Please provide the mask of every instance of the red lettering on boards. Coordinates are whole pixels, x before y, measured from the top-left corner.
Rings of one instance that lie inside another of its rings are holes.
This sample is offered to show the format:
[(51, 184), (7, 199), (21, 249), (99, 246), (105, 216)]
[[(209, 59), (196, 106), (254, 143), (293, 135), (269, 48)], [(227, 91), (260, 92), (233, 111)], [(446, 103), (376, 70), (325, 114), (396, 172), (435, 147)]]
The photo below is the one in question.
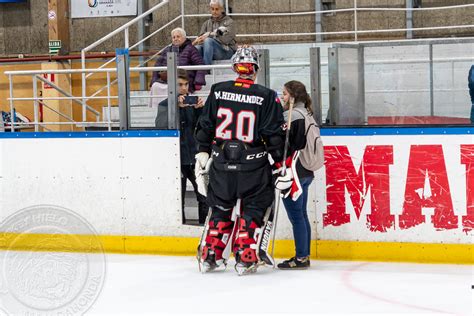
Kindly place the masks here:
[(467, 233), (474, 229), (474, 145), (461, 145), (461, 163), (466, 165), (466, 203), (467, 215), (462, 217), (463, 231)]
[[(399, 219), (400, 229), (407, 229), (425, 222), (425, 217), (422, 213), (422, 208), (434, 208), (434, 215), (431, 216), (431, 221), (436, 230), (453, 229), (458, 227), (458, 217), (454, 214), (452, 201), (446, 168), (442, 146), (440, 145), (412, 145), (410, 151), (403, 209)], [(431, 192), (429, 196), (424, 192), (425, 180), (429, 181)]]
[[(346, 213), (346, 189), (354, 208), (355, 214), (358, 220), (369, 194), (371, 203), (370, 215), (367, 215), (367, 227), (372, 231), (385, 232), (394, 225), (394, 217), (390, 211), (389, 165), (393, 164), (393, 146), (366, 146), (360, 169), (356, 171), (347, 146), (325, 146), (325, 157), (327, 192), (327, 209), (323, 216), (323, 226), (340, 226), (350, 222), (350, 215)], [(399, 228), (404, 229), (409, 229), (426, 222), (425, 216), (422, 212), (424, 208), (433, 208), (434, 212), (428, 221), (438, 230), (454, 229), (458, 227), (459, 218), (454, 211), (442, 145), (411, 145), (410, 150), (402, 213), (399, 217)], [(460, 145), (461, 163), (466, 167), (466, 215), (462, 217), (463, 230), (467, 233), (474, 230), (474, 145)], [(425, 191), (427, 182), (431, 190)]]
[(367, 215), (367, 227), (372, 231), (385, 232), (394, 226), (394, 215), (390, 215), (390, 195), (389, 172), (389, 165), (393, 164), (393, 146), (367, 146), (365, 150), (361, 165), (358, 172), (356, 172), (352, 159), (346, 146), (325, 146), (326, 183), (327, 191), (327, 209), (325, 214), (323, 214), (323, 225), (326, 226), (330, 225), (339, 226), (350, 222), (350, 215), (346, 213), (345, 194), (345, 189), (347, 189), (357, 217), (359, 219), (365, 201), (370, 188), (371, 214)]

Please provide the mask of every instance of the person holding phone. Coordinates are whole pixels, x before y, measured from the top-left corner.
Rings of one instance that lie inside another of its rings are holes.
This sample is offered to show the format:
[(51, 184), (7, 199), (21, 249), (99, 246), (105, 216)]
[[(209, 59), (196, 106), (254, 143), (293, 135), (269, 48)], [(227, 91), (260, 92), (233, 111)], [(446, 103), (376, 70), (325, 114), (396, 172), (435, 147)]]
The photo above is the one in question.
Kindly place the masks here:
[[(180, 140), (182, 187), (182, 213), (183, 223), (185, 222), (184, 205), (187, 179), (191, 182), (198, 202), (199, 223), (203, 224), (207, 215), (208, 209), (206, 202), (206, 197), (202, 195), (198, 192), (194, 170), (195, 168), (195, 155), (197, 152), (197, 146), (194, 137), (194, 132), (198, 119), (201, 114), (204, 103), (203, 99), (199, 97), (189, 95), (189, 82), (187, 72), (181, 69), (178, 72), (178, 102), (180, 122)], [(158, 114), (155, 121), (156, 128), (161, 129), (168, 129), (168, 98), (159, 103), (158, 110)]]

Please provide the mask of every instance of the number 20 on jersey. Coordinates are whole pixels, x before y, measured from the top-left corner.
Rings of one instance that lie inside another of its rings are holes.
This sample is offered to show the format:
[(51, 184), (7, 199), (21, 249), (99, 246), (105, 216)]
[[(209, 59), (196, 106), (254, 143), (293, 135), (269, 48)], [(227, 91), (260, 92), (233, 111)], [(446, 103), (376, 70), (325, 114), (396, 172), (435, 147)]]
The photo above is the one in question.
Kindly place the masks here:
[[(235, 113), (229, 108), (220, 107), (217, 113), (217, 117), (223, 121), (219, 124), (216, 129), (216, 138), (224, 139), (226, 140), (233, 139), (237, 139), (249, 143), (253, 142), (254, 138), (254, 131), (256, 116), (253, 111), (246, 110), (242, 110), (237, 113)], [(235, 130), (231, 129), (231, 125), (235, 126)]]

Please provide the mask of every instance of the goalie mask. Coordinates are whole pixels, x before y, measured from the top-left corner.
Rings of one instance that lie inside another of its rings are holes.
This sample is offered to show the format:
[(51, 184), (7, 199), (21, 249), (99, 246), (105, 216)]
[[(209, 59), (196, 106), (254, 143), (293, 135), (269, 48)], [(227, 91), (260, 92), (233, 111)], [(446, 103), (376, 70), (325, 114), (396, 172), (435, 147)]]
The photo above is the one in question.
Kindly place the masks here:
[(233, 70), (240, 75), (251, 75), (255, 74), (258, 70), (259, 66), (259, 61), (258, 54), (257, 50), (253, 47), (249, 46), (242, 46), (244, 47), (239, 47), (235, 53), (231, 58), (233, 66)]

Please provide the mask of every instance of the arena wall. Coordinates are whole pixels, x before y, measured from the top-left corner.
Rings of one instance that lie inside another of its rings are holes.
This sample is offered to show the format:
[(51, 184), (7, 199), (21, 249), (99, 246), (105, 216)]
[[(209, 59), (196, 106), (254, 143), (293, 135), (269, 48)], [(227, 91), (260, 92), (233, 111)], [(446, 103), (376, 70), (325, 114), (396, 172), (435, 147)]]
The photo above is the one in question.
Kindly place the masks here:
[[(35, 54), (48, 54), (48, 7), (48, 1), (28, 1), (24, 3), (4, 4), (0, 6), (0, 55)], [(303, 16), (258, 16), (235, 16), (239, 34), (286, 33), (309, 33), (315, 31), (315, 15), (305, 15)], [(77, 52), (131, 20), (134, 17), (103, 17), (101, 18), (71, 19), (69, 23), (71, 52)], [(250, 13), (254, 12), (269, 13), (315, 11), (315, 0), (228, 0), (235, 13)], [(472, 19), (474, 8), (458, 8), (440, 11), (416, 11), (413, 15), (413, 26), (417, 28), (439, 26), (468, 25)], [(358, 12), (358, 30), (391, 29), (406, 28), (406, 13), (402, 11), (391, 11), (381, 12)], [(354, 12), (339, 12), (335, 13), (323, 14), (322, 19), (323, 32), (354, 31)], [(172, 0), (169, 4), (153, 14), (153, 19), (146, 28), (149, 34), (156, 30), (178, 16), (181, 11), (181, 1)], [(314, 42), (314, 36), (269, 36), (260, 38), (248, 37), (239, 37), (239, 43)], [(414, 38), (458, 36), (473, 36), (472, 27), (448, 30), (427, 30), (414, 32)], [(151, 50), (157, 50), (170, 43), (170, 30), (182, 25), (179, 19), (157, 36), (153, 37), (148, 44)], [(358, 0), (357, 7), (374, 7), (405, 8), (406, 0)], [(185, 14), (209, 14), (209, 0), (185, 0)], [(406, 32), (363, 34), (358, 35), (358, 40), (402, 39), (406, 37)], [(185, 28), (188, 34), (197, 36), (205, 17), (191, 17), (185, 19)], [(124, 35), (120, 34), (97, 47), (96, 51), (113, 51), (124, 44)], [(471, 3), (470, 0), (423, 0), (423, 7), (432, 7), (467, 4)], [(323, 41), (353, 41), (353, 35), (325, 35)], [(333, 9), (353, 8), (355, 0), (336, 0)], [(130, 29), (130, 42), (136, 42), (138, 31), (133, 25)], [(150, 8), (159, 3), (159, 0), (147, 0), (144, 5)]]
[[(313, 230), (312, 257), (320, 259), (373, 260), (430, 262), (474, 263), (472, 231), (474, 227), (474, 127), (467, 128), (379, 129), (352, 129), (338, 128), (322, 130), (326, 161), (325, 167), (318, 171), (311, 187), (308, 208)], [(56, 205), (71, 210), (86, 219), (97, 232), (106, 252), (194, 255), (202, 228), (181, 224), (179, 152), (179, 140), (177, 131), (126, 131), (122, 132), (34, 133), (0, 133), (0, 222), (24, 208), (39, 205)], [(48, 234), (48, 230), (31, 232), (21, 230), (21, 225), (3, 232), (0, 224), (0, 249), (31, 249), (37, 234)], [(282, 206), (278, 223), (276, 257), (292, 256), (294, 249), (290, 224)], [(78, 251), (95, 251), (83, 246), (65, 248), (48, 245), (34, 250)], [(78, 239), (88, 239), (72, 229), (64, 235), (74, 235)]]

